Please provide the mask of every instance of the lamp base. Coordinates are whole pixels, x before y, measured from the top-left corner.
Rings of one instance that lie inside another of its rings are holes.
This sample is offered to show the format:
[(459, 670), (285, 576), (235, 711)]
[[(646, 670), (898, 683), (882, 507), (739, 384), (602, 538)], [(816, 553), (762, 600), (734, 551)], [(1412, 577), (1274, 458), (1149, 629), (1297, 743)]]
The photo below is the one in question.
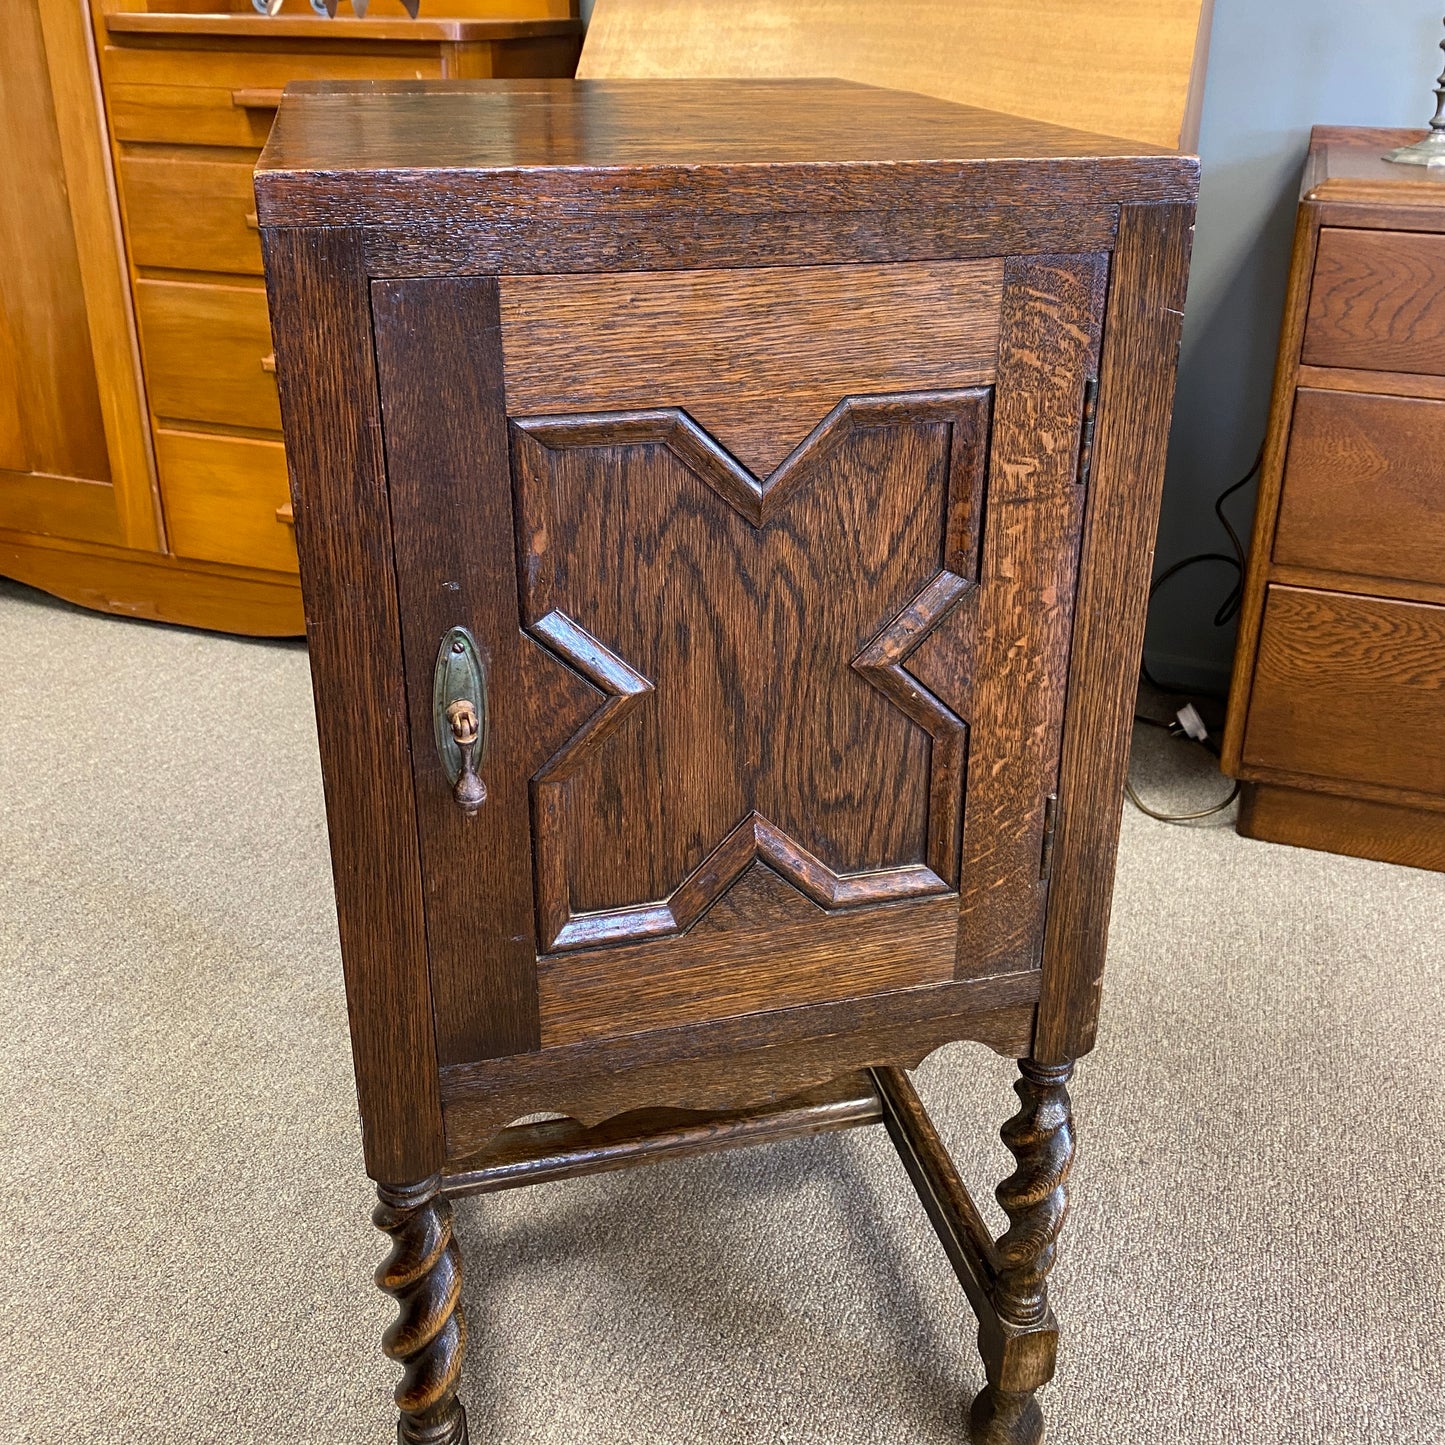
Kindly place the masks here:
[(1385, 160), (1396, 163), (1430, 167), (1445, 166), (1445, 130), (1432, 130), (1425, 138), (1411, 145), (1393, 150), (1384, 156)]

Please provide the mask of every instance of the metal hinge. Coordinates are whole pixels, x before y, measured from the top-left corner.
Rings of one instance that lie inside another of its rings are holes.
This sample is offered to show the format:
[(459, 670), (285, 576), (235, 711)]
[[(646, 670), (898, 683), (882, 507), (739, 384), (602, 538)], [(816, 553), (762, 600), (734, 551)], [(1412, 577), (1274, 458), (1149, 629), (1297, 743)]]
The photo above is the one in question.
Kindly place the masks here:
[(1089, 378), (1084, 385), (1083, 409), (1076, 480), (1079, 485), (1088, 486), (1092, 463), (1098, 392), (1098, 378)]
[(1051, 871), (1057, 822), (1059, 810), (1057, 793), (1050, 793), (1045, 800), (1039, 879), (1045, 882), (1049, 880)]

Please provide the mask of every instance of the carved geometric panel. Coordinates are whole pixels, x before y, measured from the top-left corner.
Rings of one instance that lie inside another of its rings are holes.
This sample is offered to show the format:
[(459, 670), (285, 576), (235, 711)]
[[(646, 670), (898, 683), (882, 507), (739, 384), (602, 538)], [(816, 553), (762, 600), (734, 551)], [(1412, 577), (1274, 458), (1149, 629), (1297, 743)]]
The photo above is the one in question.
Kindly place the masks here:
[(513, 421), (513, 450), (522, 624), (537, 642), (599, 690), (599, 707), (532, 780), (539, 947), (545, 952), (674, 935), (689, 929), (757, 858), (826, 910), (957, 891), (967, 746), (966, 680), (959, 679), (948, 706), (907, 671), (909, 657), (968, 594), (977, 576), (991, 390), (977, 389), (842, 400), (769, 478), (757, 478), (678, 409)]

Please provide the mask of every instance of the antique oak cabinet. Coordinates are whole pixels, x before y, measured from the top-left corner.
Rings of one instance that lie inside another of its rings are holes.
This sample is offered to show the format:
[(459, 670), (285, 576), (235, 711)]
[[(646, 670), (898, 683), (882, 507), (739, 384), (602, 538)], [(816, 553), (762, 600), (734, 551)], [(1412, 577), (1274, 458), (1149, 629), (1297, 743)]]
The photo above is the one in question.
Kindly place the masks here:
[[(457, 1388), (465, 1342), (450, 1197), (849, 1124), (885, 1124), (977, 1314), (987, 1381), (967, 1425), (975, 1442), (1036, 1442), (1057, 1333), (1045, 1294), (1073, 1145), (1065, 1081), (1094, 1038), (1127, 741), (1191, 234), (1196, 162), (1173, 154), (909, 95), (830, 81), (309, 84), (289, 89), (255, 182), (298, 536), (366, 1159), (393, 1248), (377, 1279), (401, 1304), (383, 1347), (400, 1363), (400, 1440), (453, 1445), (467, 1434)], [(1020, 1109), (1002, 1133), (1019, 1166), (997, 1191), (1011, 1227), (992, 1240), (911, 1087), (905, 1069), (950, 1040), (974, 1040), (1021, 1060)]]

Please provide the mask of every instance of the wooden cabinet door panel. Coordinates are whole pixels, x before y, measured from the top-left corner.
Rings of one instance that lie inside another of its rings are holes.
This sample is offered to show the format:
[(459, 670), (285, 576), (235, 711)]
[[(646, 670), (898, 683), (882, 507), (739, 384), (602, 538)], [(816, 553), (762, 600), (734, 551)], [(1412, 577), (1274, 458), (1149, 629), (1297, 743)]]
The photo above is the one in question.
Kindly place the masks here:
[[(900, 290), (902, 268), (818, 268), (819, 275), (732, 276), (731, 336), (718, 339), (717, 278), (604, 278), (624, 296), (611, 314), (589, 306), (588, 278), (381, 282), (373, 293), (440, 1049), (443, 1064), (1037, 966), (1043, 903), (1043, 827), (1057, 766), (1081, 489), (1076, 480), (1084, 387), (1095, 363), (1104, 265), (1093, 256), (932, 270), (959, 305), (943, 324), (909, 326), (936, 298)], [(487, 658), (492, 735), (481, 771), (489, 797), (473, 817), (454, 802), (432, 742), (432, 662), (448, 627), (471, 628)], [(524, 313), (560, 361), (552, 390), (517, 328)], [(584, 409), (586, 377), (631, 390), (616, 410)], [(970, 853), (969, 811), (977, 804), (989, 844)], [(537, 323), (550, 286), (562, 305)], [(832, 295), (835, 326), (817, 315)]]
[(0, 167), (0, 527), (89, 541), (155, 548), (159, 535), (115, 199), (84, 8), (59, 0), (14, 0), (0, 16), (4, 39), (0, 118), (7, 153)]

